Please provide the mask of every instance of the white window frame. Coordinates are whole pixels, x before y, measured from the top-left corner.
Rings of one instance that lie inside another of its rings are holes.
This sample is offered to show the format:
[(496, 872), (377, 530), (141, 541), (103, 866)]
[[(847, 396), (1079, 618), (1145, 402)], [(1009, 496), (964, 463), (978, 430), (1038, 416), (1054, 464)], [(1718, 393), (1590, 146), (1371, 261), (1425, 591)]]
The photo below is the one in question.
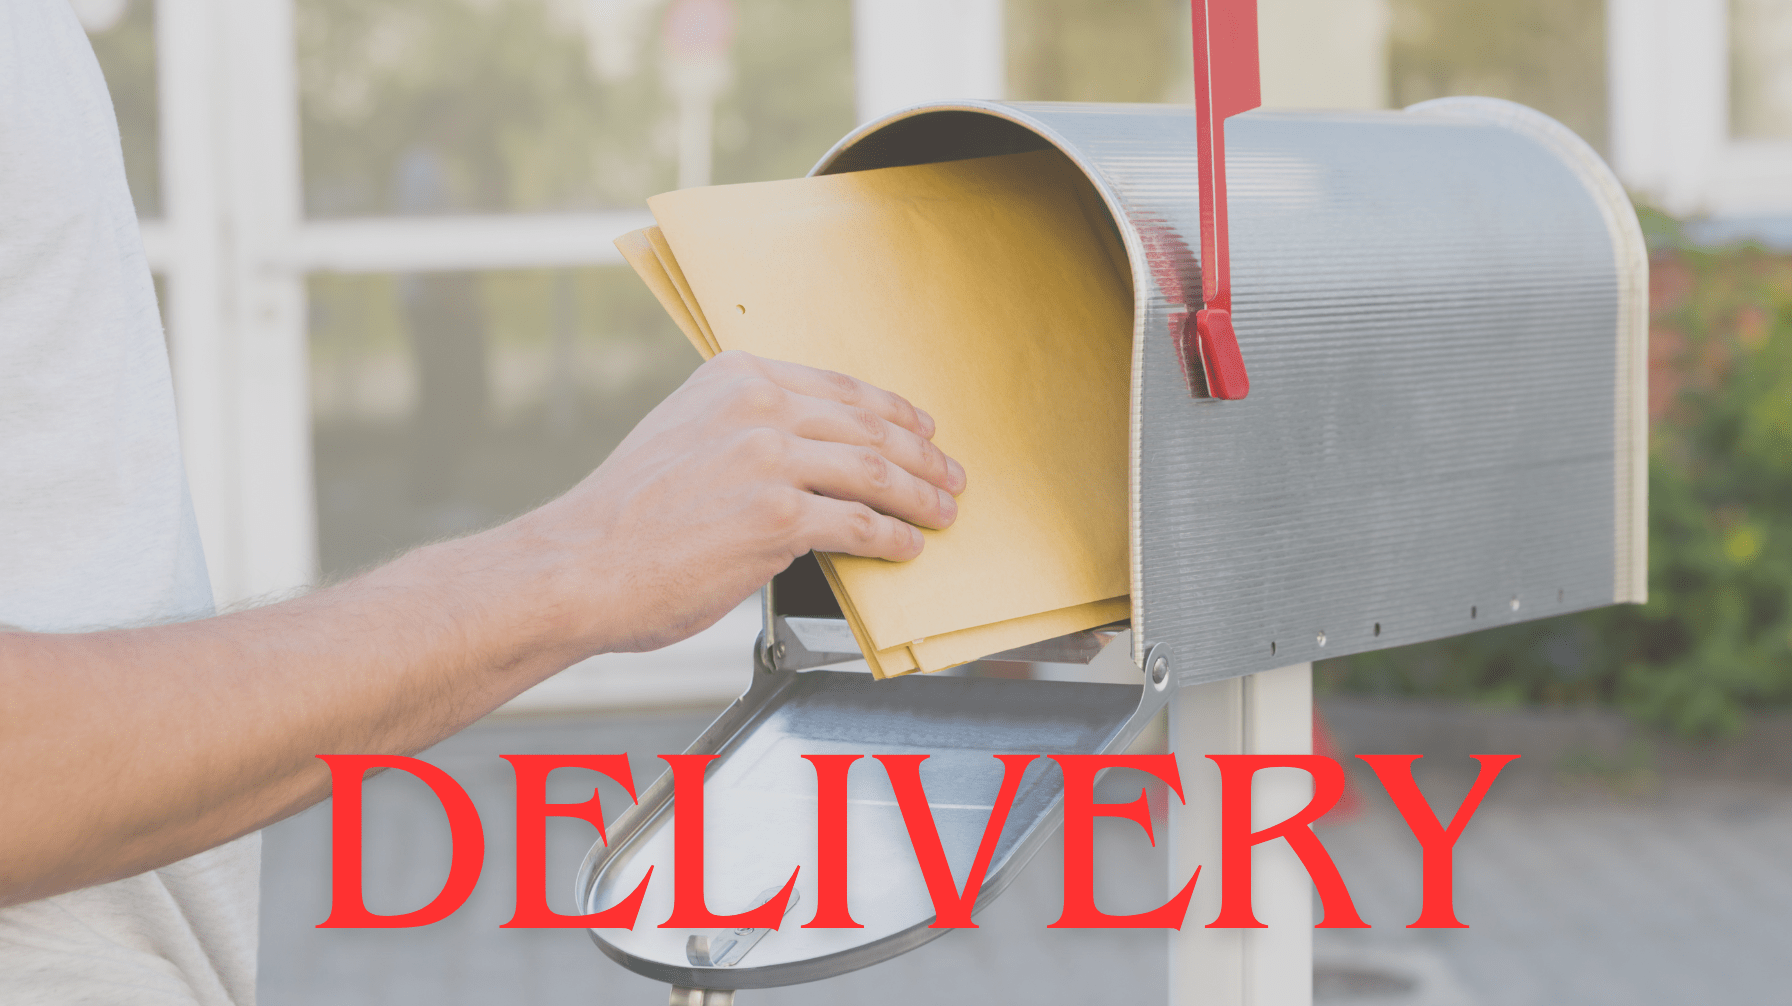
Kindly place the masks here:
[[(157, 0), (156, 11), (163, 217), (142, 224), (151, 267), (164, 276), (171, 349), (187, 466), (217, 601), (224, 606), (302, 588), (317, 579), (304, 288), (306, 274), (587, 267), (622, 263), (611, 238), (652, 222), (644, 208), (603, 213), (496, 214), (416, 218), (389, 217), (312, 221), (303, 216), (293, 0)], [(943, 93), (997, 98), (1002, 74), (1000, 0), (907, 3), (855, 0), (861, 81), (860, 118)], [(929, 34), (930, 17), (966, 43), (916, 65), (908, 42)]]
[(1612, 154), (1615, 170), (1631, 189), (1674, 215), (1748, 219), (1792, 215), (1792, 141), (1740, 140), (1729, 136), (1729, 6), (1726, 0), (1607, 0), (1608, 66)]
[(158, 0), (156, 10), (163, 216), (142, 226), (151, 267), (163, 275), (171, 350), (185, 456), (215, 594), (221, 606), (299, 589), (315, 582), (317, 570), (306, 334), (305, 277), (312, 272), (367, 272), (577, 267), (620, 263), (610, 238), (649, 222), (646, 212), (304, 220), (292, 0)]

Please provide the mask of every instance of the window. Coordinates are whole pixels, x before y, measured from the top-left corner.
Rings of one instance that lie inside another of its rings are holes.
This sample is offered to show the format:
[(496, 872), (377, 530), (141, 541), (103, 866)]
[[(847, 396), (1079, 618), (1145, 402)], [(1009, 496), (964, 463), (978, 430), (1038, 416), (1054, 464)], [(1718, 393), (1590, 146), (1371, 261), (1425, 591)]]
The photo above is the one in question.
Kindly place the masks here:
[(1792, 3), (1787, 0), (1607, 0), (1613, 164), (1631, 189), (1673, 214), (1714, 218), (1704, 229), (1704, 237), (1792, 237), (1792, 93), (1787, 68), (1792, 49)]
[[(647, 0), (581, 3), (564, 0), (297, 0), (295, 19), (303, 205), (313, 235), (429, 233), (430, 249), (396, 249), (380, 261), (343, 260), (332, 238), (305, 282), (319, 571), (326, 578), (345, 575), (420, 542), (493, 524), (563, 491), (589, 471), (698, 361), (653, 300), (607, 246), (610, 238), (636, 225), (646, 196), (681, 185), (798, 176), (854, 124), (850, 7), (827, 0), (682, 5), (735, 23), (704, 52), (680, 48), (678, 6)], [(483, 236), (524, 226), (546, 231), (589, 230), (589, 241), (570, 235), (566, 255), (536, 255), (535, 269), (506, 270)]]
[(642, 198), (673, 186), (799, 175), (855, 122), (851, 5), (834, 0), (121, 0), (74, 0), (107, 74), (120, 120), (129, 176), (168, 326), (185, 453), (215, 590), (225, 605), (347, 573), (420, 541), (493, 522), (565, 489), (697, 361), (622, 267), (610, 239), (647, 221)]
[(1792, 141), (1792, 4), (1781, 0), (1732, 0), (1729, 36), (1730, 54), (1730, 137), (1739, 140)]

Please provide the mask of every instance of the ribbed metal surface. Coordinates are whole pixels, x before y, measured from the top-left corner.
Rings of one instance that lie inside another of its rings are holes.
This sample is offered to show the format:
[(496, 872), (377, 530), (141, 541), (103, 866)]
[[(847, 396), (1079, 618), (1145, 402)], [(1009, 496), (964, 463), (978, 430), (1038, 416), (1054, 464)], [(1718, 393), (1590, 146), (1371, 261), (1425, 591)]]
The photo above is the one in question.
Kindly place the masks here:
[(1248, 113), (1227, 126), (1235, 321), (1252, 388), (1249, 398), (1230, 403), (1190, 395), (1171, 335), (1181, 313), (1200, 302), (1194, 110), (1168, 106), (967, 103), (905, 112), (847, 138), (816, 169), (820, 173), (1056, 146), (1081, 165), (1114, 210), (1135, 274), (1133, 591), (1135, 640), (1169, 645), (1188, 684), (1630, 600), (1641, 544), (1640, 398), (1631, 391), (1639, 352), (1640, 244), (1613, 201), (1614, 180), (1562, 126), (1519, 106), (1479, 99), (1390, 113)]

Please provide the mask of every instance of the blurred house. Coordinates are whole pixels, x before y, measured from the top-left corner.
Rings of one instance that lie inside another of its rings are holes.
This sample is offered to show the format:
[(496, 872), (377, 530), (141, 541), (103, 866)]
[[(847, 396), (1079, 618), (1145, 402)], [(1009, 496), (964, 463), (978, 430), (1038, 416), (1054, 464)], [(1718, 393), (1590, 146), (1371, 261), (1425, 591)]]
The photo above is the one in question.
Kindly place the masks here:
[[(229, 604), (344, 575), (418, 542), (491, 524), (568, 487), (697, 362), (613, 252), (611, 237), (645, 223), (644, 196), (682, 184), (797, 176), (854, 124), (914, 101), (953, 96), (1061, 100), (1189, 101), (1188, 4), (1175, 0), (74, 0), (111, 80), (147, 249), (163, 297), (189, 469), (218, 599)], [(1451, 93), (1489, 93), (1534, 105), (1568, 123), (1611, 160), (1639, 198), (1698, 220), (1694, 232), (1715, 239), (1753, 235), (1792, 244), (1792, 0), (1260, 0), (1265, 104), (1284, 107), (1386, 108)]]

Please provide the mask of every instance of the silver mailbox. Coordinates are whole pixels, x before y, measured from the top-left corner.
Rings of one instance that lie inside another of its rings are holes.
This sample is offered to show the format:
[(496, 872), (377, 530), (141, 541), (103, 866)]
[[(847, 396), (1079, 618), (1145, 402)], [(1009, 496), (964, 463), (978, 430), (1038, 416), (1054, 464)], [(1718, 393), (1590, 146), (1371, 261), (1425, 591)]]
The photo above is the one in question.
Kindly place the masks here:
[[(988, 804), (1001, 778), (988, 755), (1001, 752), (1097, 753), (1125, 748), (1180, 686), (1645, 597), (1647, 261), (1640, 231), (1621, 186), (1594, 153), (1560, 124), (1524, 107), (1489, 99), (1445, 99), (1390, 113), (1248, 113), (1227, 123), (1235, 324), (1252, 391), (1238, 402), (1208, 398), (1196, 356), (1177, 349), (1184, 315), (1200, 303), (1195, 113), (1186, 107), (965, 102), (911, 108), (856, 130), (813, 169), (828, 173), (1054, 148), (1079, 166), (1106, 205), (1131, 266), (1135, 300), (1131, 408), (1131, 622), (994, 656), (1086, 664), (1094, 681), (1015, 681), (918, 675), (874, 684), (866, 674), (806, 670), (858, 656), (813, 560), (797, 562), (769, 590), (750, 688), (690, 749), (715, 755), (706, 787), (712, 850), (711, 903), (746, 909), (813, 846), (814, 785), (795, 753), (929, 750), (928, 792), (955, 872), (973, 856), (983, 819), (952, 817)], [(674, 1002), (729, 1002), (727, 991), (820, 979), (884, 960), (939, 936), (921, 880), (889, 865), (905, 838), (886, 783), (871, 768), (854, 776), (850, 873), (861, 929), (682, 934), (653, 927), (591, 932), (602, 952), (634, 971), (675, 984)], [(586, 858), (575, 891), (586, 912), (608, 908), (654, 868), (643, 920), (669, 906), (672, 788), (662, 776)], [(992, 901), (1054, 830), (1062, 812), (1055, 767), (1034, 763), (993, 858), (978, 907)], [(772, 816), (746, 794), (786, 796)], [(799, 873), (798, 904), (814, 902)]]
[(1544, 114), (1501, 100), (1456, 97), (1386, 113), (1250, 112), (1226, 124), (1235, 322), (1253, 390), (1240, 402), (1205, 398), (1199, 373), (1185, 374), (1176, 339), (1184, 312), (1200, 306), (1195, 110), (1177, 106), (968, 102), (915, 107), (856, 130), (820, 160), (815, 175), (1055, 147), (1080, 167), (1108, 206), (1131, 263), (1135, 295), (1131, 459), (1131, 572), (1135, 661), (1151, 643), (1169, 646), (1185, 685), (1645, 598), (1647, 257), (1640, 229), (1622, 186), (1587, 144)]

